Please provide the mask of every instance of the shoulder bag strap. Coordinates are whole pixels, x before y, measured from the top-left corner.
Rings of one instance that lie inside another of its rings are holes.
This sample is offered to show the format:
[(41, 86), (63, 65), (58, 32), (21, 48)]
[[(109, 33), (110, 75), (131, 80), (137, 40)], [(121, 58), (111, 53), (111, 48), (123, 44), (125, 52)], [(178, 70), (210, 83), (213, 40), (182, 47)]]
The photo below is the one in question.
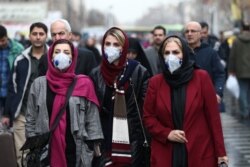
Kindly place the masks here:
[(68, 103), (70, 97), (73, 91), (77, 81), (77, 77), (75, 77), (73, 81), (67, 91), (66, 98), (65, 102), (63, 106), (60, 110), (54, 122), (53, 123), (51, 128), (50, 131), (53, 132), (57, 126), (65, 110)]
[(133, 84), (132, 80), (130, 80), (130, 84), (132, 87), (132, 92), (135, 102), (137, 110), (138, 115), (140, 120), (140, 123), (142, 130), (144, 138), (144, 146), (148, 147), (149, 145), (146, 135), (144, 126), (143, 125), (142, 119), (140, 111), (137, 100), (134, 88), (134, 84)]

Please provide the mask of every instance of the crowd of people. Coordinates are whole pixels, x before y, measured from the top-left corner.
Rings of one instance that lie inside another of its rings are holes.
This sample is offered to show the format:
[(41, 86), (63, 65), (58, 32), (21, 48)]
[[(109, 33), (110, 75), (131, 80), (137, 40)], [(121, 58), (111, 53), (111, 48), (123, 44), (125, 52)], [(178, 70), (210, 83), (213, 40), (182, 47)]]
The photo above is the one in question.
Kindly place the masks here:
[[(190, 21), (184, 25), (183, 35), (168, 35), (167, 30), (161, 25), (155, 27), (152, 31), (152, 43), (148, 48), (144, 48), (139, 38), (128, 36), (125, 31), (118, 27), (112, 27), (106, 31), (98, 48), (96, 38), (90, 36), (83, 41), (80, 33), (72, 31), (69, 22), (63, 18), (51, 22), (49, 29), (42, 21), (31, 24), (29, 32), (29, 45), (23, 45), (19, 42), (8, 37), (7, 29), (0, 24), (0, 87), (0, 116), (2, 125), (12, 127), (16, 152), (17, 166), (21, 167), (24, 159), (20, 150), (27, 138), (48, 132), (55, 121), (62, 106), (66, 106), (57, 126), (53, 132), (49, 141), (49, 166), (54, 167), (75, 166), (92, 167), (140, 167), (144, 166), (159, 167), (194, 167), (199, 166), (210, 167), (229, 162), (225, 148), (221, 122), (220, 113), (225, 111), (223, 100), (224, 85), (228, 75), (235, 75), (239, 81), (240, 91), (239, 103), (240, 107), (240, 115), (242, 119), (249, 119), (249, 105), (250, 85), (249, 81), (250, 59), (249, 51), (250, 37), (250, 25), (245, 23), (242, 27), (242, 31), (231, 47), (223, 36), (219, 39), (209, 34), (209, 25), (205, 22)], [(145, 155), (144, 140), (149, 141), (151, 152), (150, 157)], [(68, 101), (66, 98), (67, 91), (74, 80), (76, 84)], [(48, 32), (51, 32), (51, 40), (48, 44)]]

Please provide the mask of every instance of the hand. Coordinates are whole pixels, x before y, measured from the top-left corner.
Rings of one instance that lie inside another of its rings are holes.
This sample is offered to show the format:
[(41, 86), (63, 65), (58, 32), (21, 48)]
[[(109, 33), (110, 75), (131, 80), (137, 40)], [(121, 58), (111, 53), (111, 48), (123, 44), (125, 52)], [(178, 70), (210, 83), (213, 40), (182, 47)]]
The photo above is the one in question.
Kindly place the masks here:
[(188, 142), (185, 136), (185, 132), (181, 130), (173, 130), (169, 133), (168, 138), (168, 140), (175, 142), (183, 143), (187, 143)]
[(228, 166), (229, 160), (227, 156), (222, 156), (224, 157), (218, 157), (218, 165), (223, 162), (225, 162)]
[(221, 97), (217, 94), (216, 95), (217, 101), (220, 105), (221, 101)]
[(8, 126), (10, 125), (10, 119), (7, 117), (2, 117), (2, 120), (1, 121), (3, 125)]

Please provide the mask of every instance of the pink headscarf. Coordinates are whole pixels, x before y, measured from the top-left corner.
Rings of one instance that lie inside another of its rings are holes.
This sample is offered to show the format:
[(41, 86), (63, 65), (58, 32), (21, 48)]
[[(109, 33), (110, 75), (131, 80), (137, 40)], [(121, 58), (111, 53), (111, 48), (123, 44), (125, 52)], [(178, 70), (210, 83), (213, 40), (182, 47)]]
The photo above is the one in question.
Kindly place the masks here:
[[(63, 39), (61, 39), (54, 42), (50, 48), (48, 54), (48, 69), (46, 74), (46, 78), (48, 82), (49, 88), (56, 94), (53, 105), (52, 112), (49, 125), (51, 127), (60, 109), (64, 105), (66, 98), (66, 94), (68, 89), (70, 85), (73, 81), (76, 76), (77, 78), (77, 82), (73, 91), (72, 96), (78, 96), (87, 98), (90, 101), (94, 103), (99, 107), (99, 103), (97, 99), (91, 79), (87, 76), (83, 75), (77, 75), (74, 73), (78, 54), (76, 49), (75, 49), (70, 41)], [(52, 136), (51, 143), (51, 154), (50, 159), (51, 157), (50, 166), (53, 167), (67, 167), (67, 164), (65, 155), (66, 143), (65, 139), (66, 131), (66, 113), (65, 111), (59, 123)], [(72, 52), (72, 62), (70, 66), (66, 71), (62, 72), (55, 68), (52, 62), (53, 53), (54, 49), (57, 44), (69, 44)], [(91, 63), (90, 61), (86, 63)]]

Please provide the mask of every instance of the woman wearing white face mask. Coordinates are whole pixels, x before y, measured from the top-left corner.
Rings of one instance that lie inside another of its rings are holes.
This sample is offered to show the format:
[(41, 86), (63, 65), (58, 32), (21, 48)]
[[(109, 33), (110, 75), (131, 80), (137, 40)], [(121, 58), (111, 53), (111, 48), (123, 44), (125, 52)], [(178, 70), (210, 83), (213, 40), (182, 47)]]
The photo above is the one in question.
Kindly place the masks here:
[(101, 65), (93, 70), (90, 75), (94, 82), (97, 94), (101, 107), (100, 115), (104, 134), (104, 140), (101, 147), (104, 156), (99, 157), (99, 161), (92, 166), (104, 166), (105, 164), (109, 166), (129, 166), (140, 167), (145, 166), (145, 159), (142, 152), (142, 147), (144, 140), (142, 132), (142, 128), (140, 124), (140, 120), (136, 106), (135, 99), (132, 92), (135, 91), (137, 102), (138, 100), (139, 107), (142, 107), (144, 96), (146, 90), (149, 74), (146, 69), (136, 61), (127, 59), (128, 45), (128, 40), (126, 35), (120, 28), (113, 27), (106, 32), (103, 38), (102, 47), (102, 60)]
[(226, 155), (219, 112), (217, 107), (216, 94), (211, 80), (207, 72), (196, 67), (193, 62), (189, 61), (190, 50), (184, 40), (177, 36), (168, 36), (163, 42), (159, 50), (160, 60), (163, 72), (155, 76), (150, 79), (144, 103), (144, 123), (152, 137), (151, 146), (151, 167), (197, 167), (195, 166), (209, 167), (216, 166), (222, 162), (228, 163), (228, 159)]
[[(74, 71), (75, 71), (77, 56), (77, 52), (70, 41), (63, 39), (61, 39), (54, 42), (50, 48), (48, 54), (48, 70), (45, 76), (37, 78), (33, 83), (30, 89), (28, 103), (28, 107), (26, 115), (26, 133), (27, 137), (30, 137), (48, 132), (56, 118), (62, 106), (66, 103), (66, 108), (57, 126), (52, 135), (50, 143), (50, 162), (45, 166), (49, 165), (53, 167), (71, 167), (76, 166), (87, 167), (91, 167), (94, 152), (93, 148), (103, 137), (99, 116), (99, 103), (95, 93), (93, 84), (90, 78), (84, 75), (76, 75)], [(67, 104), (66, 101), (67, 90), (76, 78), (76, 83)]]

